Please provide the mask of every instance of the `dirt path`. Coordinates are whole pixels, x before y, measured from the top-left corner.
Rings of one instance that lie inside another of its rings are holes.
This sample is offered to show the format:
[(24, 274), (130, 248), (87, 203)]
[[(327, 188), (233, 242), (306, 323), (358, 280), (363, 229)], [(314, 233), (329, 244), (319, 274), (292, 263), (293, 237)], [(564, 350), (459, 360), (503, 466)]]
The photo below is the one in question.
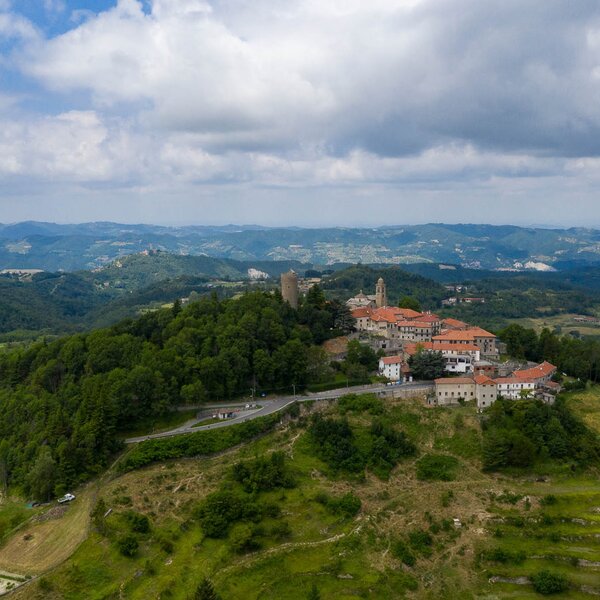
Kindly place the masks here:
[(88, 534), (89, 518), (94, 490), (90, 486), (81, 492), (74, 503), (70, 505), (66, 511), (56, 511), (56, 517), (43, 520), (33, 520), (14, 534), (0, 549), (0, 569), (27, 575), (38, 575), (57, 566), (67, 559), (86, 538)]

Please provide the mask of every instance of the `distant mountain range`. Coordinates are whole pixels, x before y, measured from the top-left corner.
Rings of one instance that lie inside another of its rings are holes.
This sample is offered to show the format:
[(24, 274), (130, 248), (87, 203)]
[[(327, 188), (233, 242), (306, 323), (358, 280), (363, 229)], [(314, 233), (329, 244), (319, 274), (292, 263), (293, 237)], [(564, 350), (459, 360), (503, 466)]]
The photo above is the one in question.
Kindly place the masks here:
[(34, 268), (48, 271), (94, 269), (108, 264), (120, 257), (153, 249), (181, 255), (204, 256), (241, 261), (284, 261), (325, 266), (343, 263), (388, 264), (445, 263), (471, 269), (535, 271), (569, 270), (575, 267), (600, 264), (600, 230), (578, 228), (564, 229), (525, 228), (514, 226), (428, 224), (404, 227), (303, 229), (299, 228), (268, 228), (252, 225), (166, 227), (149, 225), (127, 225), (103, 222), (69, 225), (35, 222), (24, 222), (11, 225), (0, 225), (0, 268)]

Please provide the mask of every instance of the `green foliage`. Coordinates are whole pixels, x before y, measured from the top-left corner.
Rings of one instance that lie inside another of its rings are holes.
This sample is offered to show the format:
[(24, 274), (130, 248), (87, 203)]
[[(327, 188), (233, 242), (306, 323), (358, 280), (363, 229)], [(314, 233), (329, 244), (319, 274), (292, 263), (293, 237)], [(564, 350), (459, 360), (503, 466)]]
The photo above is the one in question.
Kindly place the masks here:
[(346, 358), (342, 363), (342, 367), (347, 376), (354, 379), (364, 378), (370, 373), (377, 370), (379, 362), (379, 357), (368, 345), (362, 344), (357, 340), (351, 340), (348, 344)]
[(404, 295), (399, 298), (398, 307), (400, 308), (404, 308), (413, 310), (417, 312), (421, 312), (422, 308), (419, 300), (412, 296)]
[(509, 467), (529, 467), (537, 460), (555, 459), (560, 460), (571, 460), (581, 465), (593, 464), (600, 459), (600, 442), (597, 436), (572, 414), (560, 396), (552, 406), (539, 401), (523, 400), (516, 401), (504, 400), (497, 400), (488, 411), (484, 422), (483, 457), (484, 468), (491, 471)]
[(185, 435), (144, 441), (137, 445), (118, 465), (119, 471), (124, 472), (136, 469), (154, 462), (177, 458), (190, 457), (213, 454), (254, 438), (271, 430), (279, 422), (280, 414), (274, 414), (220, 429), (200, 431)]
[(453, 456), (434, 454), (427, 454), (417, 461), (417, 476), (419, 480), (434, 481), (451, 481), (455, 479), (456, 475), (456, 471), (459, 465), (458, 460)]
[(557, 497), (553, 494), (550, 494), (546, 495), (540, 499), (540, 504), (543, 506), (549, 506), (556, 505), (558, 501)]
[(365, 467), (365, 460), (355, 442), (353, 433), (346, 419), (339, 420), (324, 418), (317, 414), (313, 418), (309, 431), (316, 454), (322, 460), (334, 471), (345, 471), (351, 473), (357, 473), (363, 471)]
[(327, 510), (333, 514), (342, 516), (344, 518), (352, 518), (360, 511), (362, 504), (360, 498), (350, 492), (338, 498), (330, 496), (324, 493), (319, 493), (315, 498), (315, 500), (327, 508)]
[(393, 556), (409, 567), (413, 567), (416, 562), (416, 557), (405, 542), (401, 540), (395, 540), (392, 544), (391, 548)]
[(255, 492), (272, 490), (278, 488), (291, 488), (295, 486), (295, 481), (286, 464), (284, 452), (273, 452), (270, 456), (258, 458), (252, 461), (248, 461), (236, 463), (233, 468), (233, 476), (235, 480), (243, 485), (246, 492)]
[(238, 523), (233, 526), (229, 535), (229, 540), (232, 550), (237, 553), (242, 553), (258, 549), (260, 545), (253, 526), (247, 523)]
[(232, 525), (239, 521), (252, 521), (257, 522), (261, 519), (263, 508), (259, 506), (249, 497), (228, 489), (221, 489), (207, 496), (201, 504), (196, 508), (196, 515), (206, 536), (213, 538), (221, 538), (226, 537)]
[(488, 561), (504, 564), (509, 564), (520, 565), (526, 560), (527, 556), (523, 551), (511, 551), (501, 548), (495, 548), (483, 553), (483, 558)]
[(206, 577), (205, 577), (195, 590), (194, 594), (189, 600), (221, 600), (221, 596), (217, 593), (211, 581)]
[(546, 569), (535, 574), (531, 578), (532, 584), (535, 591), (543, 595), (551, 595), (563, 593), (569, 589), (569, 582), (565, 577), (558, 573), (554, 573)]
[(430, 352), (420, 351), (410, 357), (408, 362), (415, 380), (431, 380), (444, 376), (446, 363), (442, 352)]
[(307, 600), (321, 600), (321, 595), (315, 583), (313, 583), (309, 592), (307, 595)]
[(380, 415), (384, 413), (385, 409), (382, 401), (372, 394), (365, 394), (359, 395), (353, 394), (349, 394), (342, 397), (338, 400), (338, 410), (340, 414), (344, 416), (348, 413), (356, 413), (367, 412), (372, 415)]
[(142, 534), (146, 534), (150, 532), (150, 522), (147, 516), (130, 510), (124, 513), (124, 518), (128, 523), (130, 527), (132, 532)]
[(124, 556), (129, 558), (134, 557), (137, 553), (139, 548), (139, 544), (138, 540), (134, 535), (128, 534), (118, 539), (117, 544), (118, 549), (120, 553)]
[[(282, 302), (280, 297), (253, 291), (237, 299), (220, 301), (215, 297), (205, 298), (186, 307), (149, 313), (138, 319), (125, 321), (110, 328), (0, 354), (0, 438), (6, 441), (4, 463), (8, 485), (22, 485), (26, 492), (40, 499), (47, 499), (57, 490), (64, 490), (99, 472), (121, 447), (119, 432), (135, 425), (136, 421), (159, 417), (182, 403), (229, 398), (246, 393), (255, 382), (263, 389), (303, 386), (313, 377), (319, 378), (319, 361), (328, 361), (313, 345), (331, 332), (333, 315), (327, 306), (308, 304), (298, 314)], [(204, 437), (161, 444), (141, 444), (126, 461), (129, 469), (157, 459), (198, 454), (213, 450), (195, 444)], [(248, 428), (247, 433), (260, 433), (259, 429)]]
[[(335, 472), (360, 473), (367, 467), (371, 468), (375, 474), (382, 478), (387, 478), (390, 472), (401, 458), (414, 455), (416, 448), (402, 432), (396, 430), (384, 420), (376, 419), (367, 432), (362, 431), (359, 439), (355, 435), (346, 418), (341, 419), (323, 418), (318, 414), (313, 417), (309, 432), (312, 439), (315, 454)], [(351, 397), (342, 405), (344, 411), (359, 407), (376, 406), (366, 399), (360, 400)]]
[(432, 552), (431, 548), (433, 544), (433, 539), (430, 533), (422, 530), (416, 530), (409, 533), (409, 542), (412, 549), (419, 554), (426, 556), (430, 556)]

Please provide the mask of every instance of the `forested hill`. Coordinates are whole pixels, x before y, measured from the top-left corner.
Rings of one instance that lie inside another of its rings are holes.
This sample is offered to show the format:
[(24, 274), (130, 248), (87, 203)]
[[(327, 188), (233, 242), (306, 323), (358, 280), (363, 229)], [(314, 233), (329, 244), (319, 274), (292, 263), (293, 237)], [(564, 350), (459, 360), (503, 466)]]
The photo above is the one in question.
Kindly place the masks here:
[(141, 254), (124, 257), (99, 270), (70, 273), (39, 273), (29, 277), (20, 277), (13, 275), (0, 275), (0, 334), (24, 330), (13, 337), (33, 335), (37, 332), (52, 333), (68, 333), (96, 326), (106, 326), (128, 316), (135, 316), (140, 309), (188, 296), (193, 292), (206, 293), (218, 286), (218, 280), (248, 281), (250, 268), (266, 273), (272, 280), (291, 268), (301, 271), (308, 268), (292, 261), (277, 261), (245, 263), (238, 261), (200, 256), (180, 256), (159, 252), (148, 255)]
[(162, 414), (177, 405), (230, 398), (239, 394), (248, 394), (251, 387), (289, 391), (293, 383), (299, 386), (318, 380), (329, 367), (325, 354), (317, 346), (328, 336), (337, 334), (334, 327), (344, 309), (340, 305), (325, 302), (321, 293), (311, 293), (299, 311), (294, 311), (276, 295), (254, 292), (235, 300), (219, 300), (215, 297), (205, 298), (181, 310), (178, 305), (87, 334), (78, 334), (47, 344), (41, 344), (0, 354), (0, 472), (6, 485), (23, 487), (25, 493), (40, 498), (46, 498), (100, 471), (119, 447), (117, 436), (120, 430), (131, 427), (140, 419)]

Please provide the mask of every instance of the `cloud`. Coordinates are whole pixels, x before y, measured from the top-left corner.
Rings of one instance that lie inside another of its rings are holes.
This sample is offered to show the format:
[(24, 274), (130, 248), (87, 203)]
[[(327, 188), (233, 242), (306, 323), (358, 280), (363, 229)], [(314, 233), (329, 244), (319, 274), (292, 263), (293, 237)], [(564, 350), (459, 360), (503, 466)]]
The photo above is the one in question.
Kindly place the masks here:
[[(7, 92), (0, 100), (0, 182), (54, 182), (91, 188), (102, 186), (115, 190), (143, 190), (152, 195), (177, 190), (184, 196), (226, 185), (252, 197), (274, 189), (293, 199), (303, 190), (339, 190), (362, 197), (395, 198), (400, 192), (442, 194), (446, 198), (529, 194), (538, 198), (549, 184), (555, 194), (595, 194), (600, 153), (600, 10), (596, 0), (563, 3), (546, 0), (455, 0), (285, 0), (151, 0), (118, 0), (113, 7), (98, 13), (75, 11), (65, 32), (45, 40), (36, 27), (0, 0), (0, 37), (20, 41), (9, 56), (11, 65), (43, 87), (44, 92), (31, 91), (39, 103), (51, 99), (53, 108), (36, 112), (14, 106), (19, 94)], [(48, 10), (61, 10), (62, 0), (44, 0)]]
[(137, 0), (120, 0), (116, 7), (37, 48), (25, 61), (27, 71), (57, 91), (88, 90), (100, 106), (146, 103), (151, 107), (145, 116), (151, 126), (203, 134), (206, 147), (217, 149), (289, 149), (320, 142), (338, 155), (359, 148), (387, 157), (410, 154), (456, 140), (494, 149), (574, 156), (600, 153), (600, 105), (592, 100), (600, 93), (600, 10), (595, 2), (584, 0), (575, 6), (536, 0), (524, 4), (513, 1), (482, 3), (477, 0), (403, 2), (398, 0), (317, 2), (313, 0), (270, 1), (213, 3), (197, 0), (155, 0), (148, 14)]

